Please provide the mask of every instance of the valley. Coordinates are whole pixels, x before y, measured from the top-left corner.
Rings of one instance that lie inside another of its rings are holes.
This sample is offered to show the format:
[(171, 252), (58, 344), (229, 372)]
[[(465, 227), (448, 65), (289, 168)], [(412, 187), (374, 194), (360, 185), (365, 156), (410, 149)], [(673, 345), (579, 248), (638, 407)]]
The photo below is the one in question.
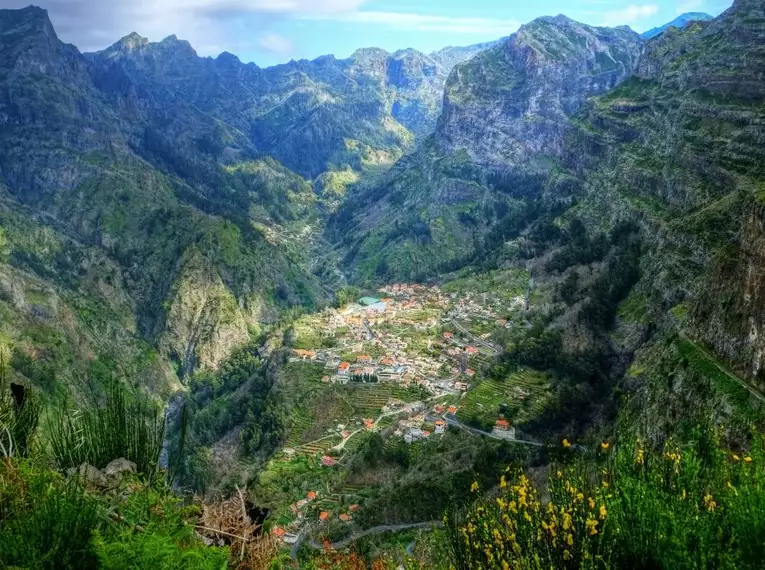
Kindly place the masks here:
[[(208, 58), (174, 35), (155, 43), (135, 33), (90, 54), (61, 41), (44, 9), (0, 10), (0, 552), (0, 566), (39, 568), (38, 558), (75, 560), (62, 567), (120, 568), (130, 556), (139, 568), (241, 568), (372, 569), (645, 568), (760, 568), (765, 527), (765, 391), (763, 298), (765, 271), (765, 5), (759, 0), (737, 0), (718, 17), (692, 13), (639, 35), (628, 26), (593, 26), (562, 16), (540, 16), (498, 41), (432, 51), (361, 48), (344, 60), (331, 55), (262, 68), (227, 52)], [(78, 530), (71, 545), (47, 539), (69, 526)], [(29, 534), (28, 552), (12, 546)]]

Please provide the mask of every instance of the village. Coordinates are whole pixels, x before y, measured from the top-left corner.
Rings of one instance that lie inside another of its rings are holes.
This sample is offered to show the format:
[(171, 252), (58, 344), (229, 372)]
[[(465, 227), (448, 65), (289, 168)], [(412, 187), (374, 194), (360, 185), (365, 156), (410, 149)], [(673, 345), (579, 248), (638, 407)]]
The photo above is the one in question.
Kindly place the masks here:
[[(339, 309), (331, 308), (310, 317), (297, 328), (318, 334), (317, 347), (293, 348), (291, 361), (319, 364), (324, 368), (322, 382), (335, 385), (360, 384), (393, 384), (403, 387), (418, 386), (427, 397), (413, 403), (391, 398), (381, 408), (379, 417), (358, 418), (354, 425), (338, 424), (333, 432), (342, 440), (331, 448), (337, 452), (344, 450), (349, 440), (366, 430), (376, 430), (393, 425), (392, 434), (410, 443), (443, 433), (449, 423), (458, 424), (456, 405), (441, 407), (437, 402), (458, 402), (466, 393), (481, 367), (501, 352), (501, 348), (491, 343), (488, 332), (476, 337), (468, 327), (476, 321), (484, 325), (509, 328), (514, 324), (506, 315), (519, 314), (525, 303), (524, 297), (514, 298), (504, 306), (488, 306), (481, 295), (445, 293), (438, 287), (415, 284), (394, 284), (380, 289), (380, 297), (365, 296)], [(504, 418), (498, 418), (499, 427), (492, 432), (502, 438), (515, 434)], [(334, 460), (325, 456), (322, 460), (325, 466), (334, 464)]]
[[(450, 427), (474, 436), (515, 441), (516, 431), (509, 417), (497, 412), (489, 432), (462, 423), (460, 411), (468, 393), (481, 379), (482, 371), (503, 349), (492, 342), (490, 333), (480, 331), (523, 326), (523, 314), (528, 302), (524, 296), (512, 297), (501, 303), (480, 294), (444, 291), (440, 287), (415, 284), (393, 284), (340, 308), (329, 308), (319, 313), (302, 317), (294, 326), (295, 339), (289, 360), (297, 366), (305, 364), (322, 370), (321, 383), (341, 390), (355, 388), (354, 398), (363, 398), (365, 393), (381, 393), (386, 386), (392, 395), (406, 389), (420, 395), (415, 399), (391, 396), (379, 404), (374, 415), (351, 417), (332, 425), (321, 439), (282, 449), (281, 457), (288, 462), (303, 456), (324, 471), (342, 467), (365, 433), (378, 432), (387, 440), (399, 440), (410, 446), (443, 436)], [(352, 523), (355, 504), (341, 513), (322, 506), (315, 490), (291, 504), (291, 522), (275, 531), (283, 542), (292, 544), (306, 525), (328, 523), (330, 519), (348, 524)], [(517, 387), (511, 396), (520, 402), (530, 394)]]

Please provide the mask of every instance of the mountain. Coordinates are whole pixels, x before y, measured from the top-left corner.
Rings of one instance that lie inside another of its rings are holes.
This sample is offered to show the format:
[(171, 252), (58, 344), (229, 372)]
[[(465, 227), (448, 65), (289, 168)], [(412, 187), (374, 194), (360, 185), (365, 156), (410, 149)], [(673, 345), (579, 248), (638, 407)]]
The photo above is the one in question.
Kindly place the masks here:
[(641, 34), (641, 37), (646, 40), (651, 39), (661, 34), (668, 29), (672, 27), (679, 28), (683, 28), (696, 21), (701, 21), (703, 22), (715, 19), (707, 13), (691, 12), (689, 13), (684, 13), (665, 25), (651, 29)]
[(492, 230), (516, 225), (539, 195), (543, 181), (562, 154), (564, 138), (572, 127), (571, 119), (588, 98), (615, 87), (636, 69), (642, 50), (641, 37), (627, 28), (596, 28), (559, 16), (542, 18), (522, 27), (505, 41), (482, 52), (454, 69), (445, 87), (444, 108), (435, 132), (415, 152), (401, 160), (380, 183), (351, 198), (332, 224), (338, 235), (342, 235), (349, 249), (347, 261), (355, 267), (360, 279), (409, 279), (433, 274), (463, 262), (485, 247), (483, 240)]
[(358, 171), (364, 167), (391, 164), (405, 151), (412, 149), (416, 138), (430, 133), (440, 112), (443, 86), (454, 64), (476, 52), (470, 48), (438, 60), (412, 49), (389, 53), (378, 48), (358, 49), (348, 60), (325, 55), (313, 61), (302, 60), (264, 69), (252, 64), (244, 64), (227, 52), (215, 59), (198, 57), (190, 45), (172, 36), (154, 44), (134, 33), (101, 52), (87, 55), (95, 84), (118, 104), (127, 105), (131, 98), (152, 100), (153, 105), (132, 105), (144, 112), (151, 110), (185, 109), (181, 115), (201, 113), (234, 128), (247, 139), (253, 150), (270, 155), (295, 172), (312, 179), (328, 170), (342, 170), (347, 163)]
[[(765, 69), (765, 6), (757, 0), (737, 0), (730, 9), (713, 22), (696, 22), (684, 28), (671, 29), (649, 44), (634, 76), (613, 91), (584, 107), (564, 160), (581, 191), (579, 202), (570, 214), (580, 217), (593, 229), (628, 221), (640, 227), (645, 243), (641, 280), (632, 299), (645, 321), (658, 324), (660, 333), (640, 351), (630, 376), (633, 383), (644, 387), (637, 407), (642, 429), (652, 434), (671, 423), (666, 417), (682, 418), (686, 426), (702, 417), (739, 422), (762, 413), (757, 395), (763, 388), (761, 315), (762, 229), (763, 145), (765, 81), (759, 70)], [(717, 366), (726, 373), (706, 378), (701, 370), (715, 370)], [(661, 383), (668, 376), (673, 378), (672, 387)]]
[[(150, 385), (149, 375), (164, 378), (166, 388), (199, 369), (213, 369), (289, 306), (313, 307), (325, 303), (341, 278), (320, 236), (326, 210), (336, 208), (353, 180), (383, 171), (432, 131), (441, 109), (443, 87), (453, 65), (477, 52), (482, 46), (447, 49), (432, 57), (413, 50), (360, 49), (343, 61), (330, 56), (263, 69), (226, 52), (215, 58), (200, 58), (189, 43), (172, 36), (154, 44), (134, 32), (99, 53), (84, 54), (60, 41), (45, 11), (35, 7), (0, 11), (0, 161), (6, 310), (13, 313), (6, 330), (19, 358), (34, 362), (38, 355), (68, 381), (87, 375), (88, 361), (112, 361)], [(58, 354), (50, 344), (62, 337), (81, 348), (81, 355)]]

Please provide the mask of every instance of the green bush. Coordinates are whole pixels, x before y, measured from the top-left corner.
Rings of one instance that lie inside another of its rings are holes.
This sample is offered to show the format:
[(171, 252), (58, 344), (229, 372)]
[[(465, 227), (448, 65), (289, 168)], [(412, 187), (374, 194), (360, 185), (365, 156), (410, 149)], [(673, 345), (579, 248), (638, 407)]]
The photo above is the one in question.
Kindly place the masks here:
[(80, 410), (58, 407), (53, 412), (50, 435), (51, 450), (60, 469), (75, 468), (86, 463), (101, 469), (116, 458), (125, 458), (136, 463), (139, 472), (152, 477), (156, 474), (165, 431), (164, 418), (159, 410), (138, 395), (131, 396), (120, 382), (111, 382), (107, 390), (105, 406), (93, 400), (88, 408)]
[(502, 477), (497, 494), (482, 498), (462, 512), (447, 516), (447, 542), (456, 569), (556, 568), (685, 569), (713, 568), (760, 569), (765, 558), (765, 545), (761, 538), (765, 530), (765, 457), (763, 436), (755, 435), (747, 451), (737, 452), (723, 450), (718, 434), (711, 430), (699, 430), (692, 445), (681, 447), (670, 442), (661, 450), (652, 450), (631, 438), (622, 439), (615, 447), (602, 443), (597, 460), (577, 461), (570, 467), (553, 468), (544, 493), (522, 473)]

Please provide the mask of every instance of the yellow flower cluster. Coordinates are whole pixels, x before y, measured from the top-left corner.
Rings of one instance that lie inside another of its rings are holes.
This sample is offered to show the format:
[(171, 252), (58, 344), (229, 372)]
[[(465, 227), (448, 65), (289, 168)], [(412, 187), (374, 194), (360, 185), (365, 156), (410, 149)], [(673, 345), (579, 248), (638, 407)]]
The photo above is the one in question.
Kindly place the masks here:
[(519, 471), (515, 476), (503, 475), (498, 484), (498, 496), (472, 509), (459, 529), (459, 535), (471, 559), (471, 568), (480, 568), (486, 570), (522, 568), (537, 564), (534, 558), (540, 552), (546, 552), (555, 568), (576, 567), (577, 561), (594, 556), (598, 537), (608, 516), (606, 505), (599, 500), (601, 489), (596, 489), (597, 496), (588, 496), (583, 480), (577, 480), (558, 470), (551, 479), (551, 500), (543, 504), (537, 490), (525, 474)]

